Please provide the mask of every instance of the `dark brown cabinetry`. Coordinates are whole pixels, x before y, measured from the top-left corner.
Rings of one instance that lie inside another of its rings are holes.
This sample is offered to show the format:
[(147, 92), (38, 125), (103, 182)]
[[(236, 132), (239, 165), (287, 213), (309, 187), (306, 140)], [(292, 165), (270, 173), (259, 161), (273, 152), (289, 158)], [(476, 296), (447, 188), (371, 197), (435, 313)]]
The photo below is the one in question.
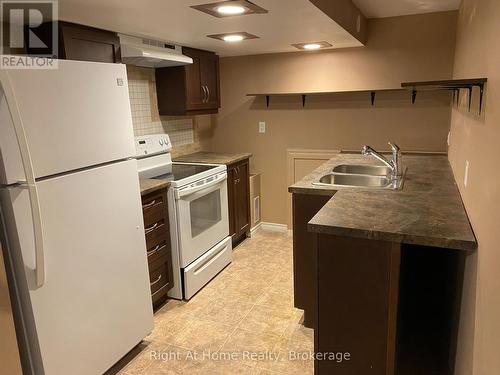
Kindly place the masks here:
[(219, 58), (216, 54), (211, 52), (188, 48), (183, 48), (183, 53), (193, 59), (193, 64), (177, 67), (160, 68), (155, 70), (158, 105), (160, 115), (206, 114), (211, 113), (217, 113), (220, 106), (219, 81)]
[[(57, 24), (59, 38), (58, 57), (60, 59), (101, 62), (108, 63), (121, 63), (120, 44), (119, 38), (116, 33), (108, 31), (77, 24), (60, 21)], [(43, 30), (48, 30), (52, 27), (53, 23), (46, 23), (39, 27)], [(37, 49), (30, 49), (29, 53), (33, 55), (37, 54)]]
[(250, 228), (250, 213), (249, 182), (249, 159), (244, 160), (227, 166), (228, 170), (228, 194), (229, 212), (230, 234), (232, 237), (233, 244), (239, 243), (242, 239), (246, 238), (248, 232)]
[(315, 234), (307, 230), (307, 224), (318, 211), (331, 199), (331, 195), (292, 194), (292, 201), (293, 223), (293, 247), (294, 287), (294, 307), (304, 310), (304, 326), (311, 328), (315, 328), (316, 320), (317, 298), (317, 252), (313, 245), (313, 241)]
[(168, 217), (167, 194), (167, 189), (162, 189), (142, 197), (142, 203), (146, 241), (148, 263), (149, 269), (151, 291), (153, 306), (164, 300), (168, 291), (174, 286), (169, 221)]

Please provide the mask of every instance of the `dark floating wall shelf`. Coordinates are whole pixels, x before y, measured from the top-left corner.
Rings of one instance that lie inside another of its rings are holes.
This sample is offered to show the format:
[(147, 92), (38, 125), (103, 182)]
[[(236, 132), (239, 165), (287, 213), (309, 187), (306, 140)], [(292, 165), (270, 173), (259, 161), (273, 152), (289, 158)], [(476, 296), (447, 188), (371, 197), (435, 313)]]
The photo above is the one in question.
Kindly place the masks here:
[(406, 91), (404, 88), (391, 88), (387, 89), (360, 90), (358, 90), (330, 91), (332, 92), (318, 92), (296, 93), (261, 93), (247, 94), (248, 97), (266, 97), (266, 106), (269, 107), (271, 97), (300, 97), (302, 100), (302, 106), (305, 107), (306, 102), (306, 98), (310, 96), (323, 96), (335, 94), (350, 93), (363, 93), (370, 94), (371, 104), (374, 105), (376, 93), (379, 92)]
[(469, 112), (471, 109), (471, 103), (472, 91), (474, 87), (478, 87), (480, 92), (479, 113), (481, 115), (484, 91), (484, 87), (487, 81), (487, 78), (476, 78), (474, 79), (461, 79), (449, 80), (433, 81), (411, 82), (403, 82), (401, 86), (412, 91), (412, 101), (414, 104), (418, 90), (419, 91), (433, 91), (444, 90), (453, 91), (453, 101), (458, 104), (461, 89), (468, 89), (468, 98)]
[(306, 101), (306, 97), (311, 96), (322, 96), (334, 94), (351, 93), (363, 93), (370, 94), (371, 106), (375, 104), (376, 93), (381, 92), (393, 92), (398, 91), (411, 90), (411, 97), (412, 103), (415, 103), (418, 91), (453, 91), (453, 100), (458, 104), (460, 89), (467, 89), (469, 93), (469, 110), (470, 112), (472, 91), (473, 87), (478, 87), (480, 91), (480, 96), (479, 113), (481, 113), (485, 83), (487, 82), (487, 78), (478, 78), (476, 79), (444, 80), (438, 81), (406, 82), (401, 83), (401, 88), (376, 89), (370, 90), (352, 90), (321, 92), (287, 93), (259, 93), (247, 94), (248, 97), (265, 97), (267, 109), (269, 108), (271, 97), (300, 97), (302, 100), (302, 106), (305, 107)]

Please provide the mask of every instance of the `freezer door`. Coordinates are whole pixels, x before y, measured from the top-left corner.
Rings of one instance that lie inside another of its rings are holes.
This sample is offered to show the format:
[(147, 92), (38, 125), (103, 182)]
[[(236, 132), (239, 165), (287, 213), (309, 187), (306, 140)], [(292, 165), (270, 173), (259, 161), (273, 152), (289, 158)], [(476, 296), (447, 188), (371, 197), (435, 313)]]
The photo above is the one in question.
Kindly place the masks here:
[[(10, 186), (3, 195), (2, 206), (9, 206), (7, 212), (7, 227), (12, 251), (21, 254), (22, 267), (17, 267), (17, 271), (22, 270), (26, 287), (23, 304), (28, 330), (32, 319), (34, 332), (28, 332), (32, 346), (33, 360), (41, 362), (46, 374), (102, 374), (144, 338), (153, 329), (153, 321), (143, 222), (136, 160), (122, 162), (41, 181), (38, 185), (44, 241), (45, 283), (38, 289), (34, 281), (34, 248), (28, 195), (25, 189)], [(20, 290), (24, 286), (20, 279)], [(34, 368), (40, 368), (40, 364), (35, 364)]]
[[(135, 150), (126, 69), (125, 65), (61, 60), (57, 70), (9, 70), (2, 74), (0, 93), (0, 148), (3, 161), (4, 181), (0, 183), (9, 184), (25, 179), (11, 116), (13, 109), (13, 105), (17, 107), (26, 136), (36, 178), (49, 176), (134, 156)], [(6, 85), (10, 85), (13, 90), (7, 90)]]

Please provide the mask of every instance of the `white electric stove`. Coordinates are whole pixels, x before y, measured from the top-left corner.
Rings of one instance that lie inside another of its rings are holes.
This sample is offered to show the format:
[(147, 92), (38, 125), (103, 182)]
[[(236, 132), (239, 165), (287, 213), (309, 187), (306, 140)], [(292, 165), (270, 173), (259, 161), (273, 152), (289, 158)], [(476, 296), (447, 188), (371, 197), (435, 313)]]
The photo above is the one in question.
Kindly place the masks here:
[(171, 186), (168, 195), (174, 277), (174, 287), (169, 293), (170, 298), (189, 299), (232, 261), (232, 246), (229, 231), (227, 181), (226, 165), (217, 165), (186, 163), (173, 163), (171, 157), (171, 144), (167, 134), (135, 137), (139, 175), (140, 179), (150, 178), (171, 181)]

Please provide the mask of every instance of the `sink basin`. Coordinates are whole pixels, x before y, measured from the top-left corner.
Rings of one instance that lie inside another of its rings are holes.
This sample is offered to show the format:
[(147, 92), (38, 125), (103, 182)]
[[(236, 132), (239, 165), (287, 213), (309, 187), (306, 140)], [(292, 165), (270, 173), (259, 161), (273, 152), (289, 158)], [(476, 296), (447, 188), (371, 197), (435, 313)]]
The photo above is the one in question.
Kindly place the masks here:
[(382, 176), (375, 176), (356, 174), (341, 174), (331, 173), (324, 176), (320, 178), (319, 182), (314, 182), (313, 185), (326, 186), (360, 187), (369, 188), (395, 189), (394, 185), (391, 180), (392, 179)]
[(391, 172), (390, 168), (386, 166), (357, 165), (349, 165), (345, 164), (343, 165), (339, 165), (335, 167), (332, 171), (334, 173), (354, 174), (376, 176), (389, 176)]

